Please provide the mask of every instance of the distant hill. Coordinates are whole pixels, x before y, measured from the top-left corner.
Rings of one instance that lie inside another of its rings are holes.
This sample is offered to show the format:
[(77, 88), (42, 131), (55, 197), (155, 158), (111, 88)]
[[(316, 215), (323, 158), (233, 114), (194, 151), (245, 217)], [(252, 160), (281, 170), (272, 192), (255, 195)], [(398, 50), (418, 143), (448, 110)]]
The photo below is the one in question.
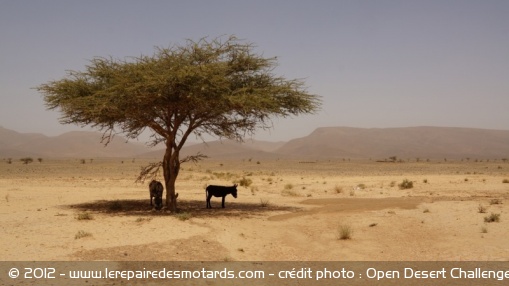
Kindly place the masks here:
[[(186, 145), (181, 152), (181, 157), (202, 153), (213, 159), (269, 159), (284, 158), (307, 159), (340, 159), (345, 158), (382, 160), (394, 156), (400, 159), (459, 159), (463, 158), (496, 159), (509, 158), (509, 131), (466, 128), (432, 127), (384, 128), (367, 129), (343, 127), (326, 127), (317, 129), (307, 136), (284, 142), (272, 142), (248, 140), (242, 144), (228, 140)], [(33, 133), (21, 133), (0, 127), (0, 158), (17, 158), (26, 156), (47, 158), (48, 157), (60, 157), (83, 158), (110, 157), (162, 158), (164, 151), (151, 149), (140, 143), (126, 142), (125, 138), (118, 136), (106, 147), (101, 143), (101, 132), (75, 131), (52, 137)]]
[(25, 133), (21, 133), (0, 127), (0, 158), (17, 158), (26, 156), (39, 157), (74, 157), (83, 158), (106, 157), (133, 157), (151, 150), (142, 144), (126, 142), (126, 139), (120, 136), (116, 136), (106, 147), (101, 142), (102, 133), (86, 131), (78, 131), (68, 132), (61, 135), (52, 137), (39, 134)]
[[(252, 140), (246, 140), (245, 142), (241, 143), (230, 140), (221, 140), (189, 145), (184, 147), (181, 152), (181, 157), (192, 155), (199, 153), (206, 155), (210, 158), (217, 159), (230, 159), (239, 158), (250, 159), (248, 158), (261, 159), (274, 158), (281, 155), (273, 152), (285, 144), (285, 142), (272, 142)], [(164, 150), (159, 150), (140, 155), (139, 157), (150, 158), (161, 158), (164, 154)]]
[(292, 140), (281, 147), (276, 152), (282, 154), (296, 157), (319, 158), (364, 158), (383, 159), (393, 156), (403, 159), (412, 158), (419, 158), (423, 159), (432, 158), (438, 159), (447, 158), (453, 159), (470, 158), (500, 159), (509, 157), (509, 131), (466, 128), (432, 127), (384, 128), (365, 129), (361, 128), (337, 127), (326, 127), (317, 129), (308, 136)]

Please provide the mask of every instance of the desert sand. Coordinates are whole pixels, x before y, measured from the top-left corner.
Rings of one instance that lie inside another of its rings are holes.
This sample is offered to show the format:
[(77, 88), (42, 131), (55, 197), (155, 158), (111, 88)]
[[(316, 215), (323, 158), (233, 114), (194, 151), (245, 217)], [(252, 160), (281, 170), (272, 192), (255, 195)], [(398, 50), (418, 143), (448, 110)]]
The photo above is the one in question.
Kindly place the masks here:
[[(207, 159), (197, 164), (185, 163), (177, 181), (179, 214), (152, 210), (149, 201), (148, 183), (134, 183), (141, 166), (149, 163), (148, 159), (97, 159), (92, 160), (64, 159), (46, 159), (26, 165), (18, 161), (0, 163), (0, 189), (1, 259), (5, 261), (132, 261), (439, 261), (507, 261), (509, 257), (509, 183), (504, 183), (509, 177), (509, 163), (500, 160), (482, 161), (441, 161), (385, 163), (370, 161), (328, 160), (304, 162), (285, 160), (269, 160), (243, 159), (219, 160)], [(212, 209), (206, 209), (204, 188), (209, 184), (229, 185), (242, 180), (250, 186), (239, 186), (239, 198), (227, 197), (225, 210), (221, 208), (221, 198), (212, 198)], [(350, 227), (350, 239), (338, 239), (340, 226)], [(397, 186), (405, 179), (413, 182), (413, 188), (401, 189)], [(492, 213), (499, 216), (499, 222), (484, 222)]]

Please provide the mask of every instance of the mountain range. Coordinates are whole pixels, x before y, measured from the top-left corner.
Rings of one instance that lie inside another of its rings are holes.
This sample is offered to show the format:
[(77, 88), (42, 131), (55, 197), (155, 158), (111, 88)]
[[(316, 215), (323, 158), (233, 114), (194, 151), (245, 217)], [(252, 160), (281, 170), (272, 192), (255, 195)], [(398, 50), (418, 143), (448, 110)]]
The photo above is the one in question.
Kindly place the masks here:
[[(195, 154), (199, 152), (212, 158), (231, 159), (241, 158), (266, 159), (287, 158), (313, 160), (350, 158), (355, 159), (365, 159), (369, 158), (380, 160), (395, 156), (402, 159), (424, 158), (429, 159), (455, 159), (466, 158), (497, 159), (509, 157), (509, 130), (497, 130), (466, 128), (442, 127), (373, 128), (329, 127), (321, 127), (306, 136), (285, 142), (274, 142), (247, 140), (243, 143), (225, 140), (202, 143), (191, 143), (185, 146), (181, 152), (181, 157)], [(164, 152), (161, 148), (151, 149), (139, 142), (130, 142), (118, 135), (105, 147), (101, 140), (102, 134), (98, 132), (82, 131), (68, 132), (58, 136), (48, 136), (36, 133), (21, 133), (0, 127), (0, 158), (16, 158), (29, 156), (33, 157), (80, 158), (114, 157), (121, 158), (162, 158)]]

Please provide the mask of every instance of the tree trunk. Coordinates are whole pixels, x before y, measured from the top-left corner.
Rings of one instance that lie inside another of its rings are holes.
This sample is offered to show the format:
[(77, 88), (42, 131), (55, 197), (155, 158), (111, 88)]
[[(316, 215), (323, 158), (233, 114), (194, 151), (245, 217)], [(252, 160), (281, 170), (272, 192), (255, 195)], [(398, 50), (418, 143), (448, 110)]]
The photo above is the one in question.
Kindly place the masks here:
[(175, 182), (176, 182), (180, 167), (179, 156), (178, 157), (179, 152), (172, 147), (170, 142), (167, 146), (166, 152), (163, 161), (163, 171), (165, 180), (166, 196), (166, 204), (167, 208), (172, 212), (177, 212), (177, 207)]

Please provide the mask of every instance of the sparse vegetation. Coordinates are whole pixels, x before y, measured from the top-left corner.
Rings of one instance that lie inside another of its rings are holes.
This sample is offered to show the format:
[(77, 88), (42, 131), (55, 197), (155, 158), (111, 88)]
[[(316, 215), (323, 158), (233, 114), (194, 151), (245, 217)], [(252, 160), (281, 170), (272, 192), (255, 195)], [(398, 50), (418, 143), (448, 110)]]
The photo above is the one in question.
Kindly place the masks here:
[[(58, 232), (60, 224), (66, 224), (67, 234), (50, 237), (33, 237), (15, 250), (28, 247), (31, 253), (39, 247), (49, 250), (55, 245), (64, 245), (70, 241), (89, 250), (105, 247), (98, 242), (108, 240), (111, 247), (117, 247), (114, 236), (123, 230), (138, 229), (138, 233), (132, 238), (139, 238), (141, 231), (161, 231), (161, 223), (167, 222), (175, 227), (183, 226), (187, 230), (178, 237), (203, 247), (214, 246), (216, 240), (210, 237), (196, 240), (194, 229), (199, 228), (202, 221), (215, 214), (210, 228), (219, 234), (231, 233), (234, 252), (219, 254), (216, 258), (220, 260), (228, 254), (237, 259), (251, 259), (257, 255), (265, 259), (270, 258), (270, 253), (257, 254), (248, 246), (253, 239), (272, 249), (278, 245), (270, 241), (284, 222), (293, 223), (297, 217), (300, 223), (291, 228), (289, 234), (299, 241), (309, 238), (317, 231), (326, 231), (324, 245), (314, 244), (307, 250), (295, 252), (295, 256), (285, 256), (288, 252), (277, 253), (282, 258), (317, 259), (324, 248), (330, 249), (332, 255), (342, 255), (341, 247), (377, 236), (386, 236), (398, 229), (396, 224), (412, 218), (405, 227), (409, 230), (398, 234), (403, 239), (417, 239), (416, 250), (428, 251), (431, 257), (453, 258), (463, 254), (477, 259), (489, 256), (497, 258), (504, 245), (496, 242), (507, 235), (505, 215), (509, 207), (505, 199), (509, 190), (501, 181), (509, 176), (496, 168), (502, 161), (486, 163), (463, 163), (450, 159), (448, 163), (390, 163), (382, 164), (353, 161), (347, 164), (336, 161), (317, 162), (310, 168), (301, 164), (288, 167), (288, 162), (266, 161), (263, 166), (240, 161), (225, 162), (222, 168), (217, 160), (206, 161), (181, 170), (189, 179), (182, 183), (183, 203), (179, 210), (191, 213), (192, 217), (167, 211), (153, 212), (149, 204), (148, 183), (133, 185), (127, 177), (151, 159), (137, 159), (135, 164), (119, 164), (119, 158), (97, 159), (89, 165), (89, 156), (81, 155), (75, 159), (44, 159), (44, 165), (38, 165), (35, 155), (33, 165), (25, 166), (15, 157), (12, 165), (0, 162), (0, 171), (5, 210), (14, 210), (10, 217), (12, 224), (24, 226), (5, 233), (7, 239), (14, 240), (38, 232), (39, 226), (27, 224), (25, 217), (37, 218), (49, 225), (50, 230)], [(218, 207), (220, 199), (215, 198), (216, 208), (205, 212), (204, 196), (205, 185), (216, 184), (227, 185), (244, 177), (254, 181), (248, 188), (240, 188), (236, 203), (223, 210)], [(456, 252), (443, 254), (422, 244), (421, 237), (413, 238), (414, 228), (424, 233), (429, 229), (437, 229), (444, 225), (452, 227), (447, 234), (471, 240), (446, 240), (443, 245), (453, 246)], [(339, 224), (349, 224), (354, 230), (350, 240), (340, 240)], [(413, 180), (414, 190), (399, 190), (397, 186), (405, 179)], [(80, 259), (92, 258), (101, 259), (102, 252), (98, 251), (80, 253)], [(263, 231), (248, 229), (246, 218), (263, 226)], [(193, 251), (179, 251), (178, 259), (192, 259)], [(94, 235), (87, 237), (72, 239), (80, 229)], [(473, 247), (481, 247), (489, 244), (485, 252), (468, 252)], [(214, 172), (223, 172), (221, 176), (232, 176), (231, 180), (217, 179)], [(139, 258), (134, 249), (128, 250), (130, 259)], [(354, 257), (369, 260), (369, 251)], [(19, 206), (26, 210), (26, 215), (16, 216)], [(342, 215), (344, 202), (353, 209)], [(87, 157), (87, 166), (79, 164), (80, 157)], [(340, 220), (327, 220), (334, 211)], [(366, 190), (355, 189), (359, 183), (365, 183)], [(21, 251), (22, 259), (28, 259), (29, 251)], [(16, 257), (14, 252), (6, 252), (8, 260)], [(375, 210), (370, 216), (362, 216), (365, 210)], [(398, 241), (387, 241), (387, 247), (394, 247)], [(387, 206), (382, 207), (369, 202), (377, 200)], [(269, 215), (280, 223), (266, 222)], [(415, 246), (405, 244), (403, 250), (407, 251)], [(406, 252), (400, 255), (405, 259), (412, 258)], [(74, 252), (73, 248), (69, 248), (61, 254)], [(272, 177), (268, 174), (277, 169), (277, 174)], [(285, 190), (286, 184), (292, 184), (292, 189)], [(465, 177), (471, 180), (467, 183), (462, 182)], [(206, 174), (207, 181), (199, 181)], [(433, 183), (424, 184), (424, 178)], [(394, 188), (388, 187), (394, 179)], [(40, 257), (55, 258), (49, 254)], [(273, 185), (266, 183), (271, 178)], [(118, 253), (123, 256), (124, 250)]]
[(92, 236), (92, 234), (88, 232), (81, 230), (79, 231), (75, 234), (75, 239), (82, 239), (80, 238), (88, 237)]
[(500, 220), (500, 214), (492, 213), (490, 215), (485, 217), (484, 220), (484, 221), (488, 223), (495, 222), (499, 222)]
[(261, 207), (267, 207), (271, 204), (270, 203), (269, 199), (261, 198), (260, 199), (260, 203)]
[(85, 212), (86, 213), (81, 213), (75, 216), (77, 217), (74, 217), (78, 220), (93, 220), (93, 216), (89, 213)]
[(33, 160), (31, 157), (24, 157), (26, 158), (21, 158), (20, 161), (24, 163), (22, 164), (28, 164), (34, 161)]
[(509, 179), (503, 179), (502, 183), (509, 183)]
[(179, 213), (175, 214), (175, 217), (182, 221), (184, 221), (189, 220), (192, 216), (192, 214), (188, 212), (181, 212), (183, 213)]
[(353, 232), (353, 228), (349, 225), (339, 225), (337, 232), (336, 238), (339, 240), (348, 240), (352, 238)]
[(404, 189), (409, 189), (413, 188), (413, 182), (408, 180), (409, 179), (404, 179), (398, 186), (399, 188), (403, 190)]
[(502, 204), (502, 201), (499, 199), (491, 199), (490, 201), (490, 205), (495, 205)]
[(402, 190), (410, 189), (414, 187), (414, 183), (411, 181), (407, 179), (405, 179), (399, 184), (398, 185), (399, 189)]
[(239, 185), (244, 187), (248, 187), (252, 184), (252, 180), (248, 178), (243, 177), (243, 178), (238, 181), (238, 183)]
[(291, 184), (286, 184), (284, 187), (285, 190), (289, 190), (293, 189), (293, 185)]

